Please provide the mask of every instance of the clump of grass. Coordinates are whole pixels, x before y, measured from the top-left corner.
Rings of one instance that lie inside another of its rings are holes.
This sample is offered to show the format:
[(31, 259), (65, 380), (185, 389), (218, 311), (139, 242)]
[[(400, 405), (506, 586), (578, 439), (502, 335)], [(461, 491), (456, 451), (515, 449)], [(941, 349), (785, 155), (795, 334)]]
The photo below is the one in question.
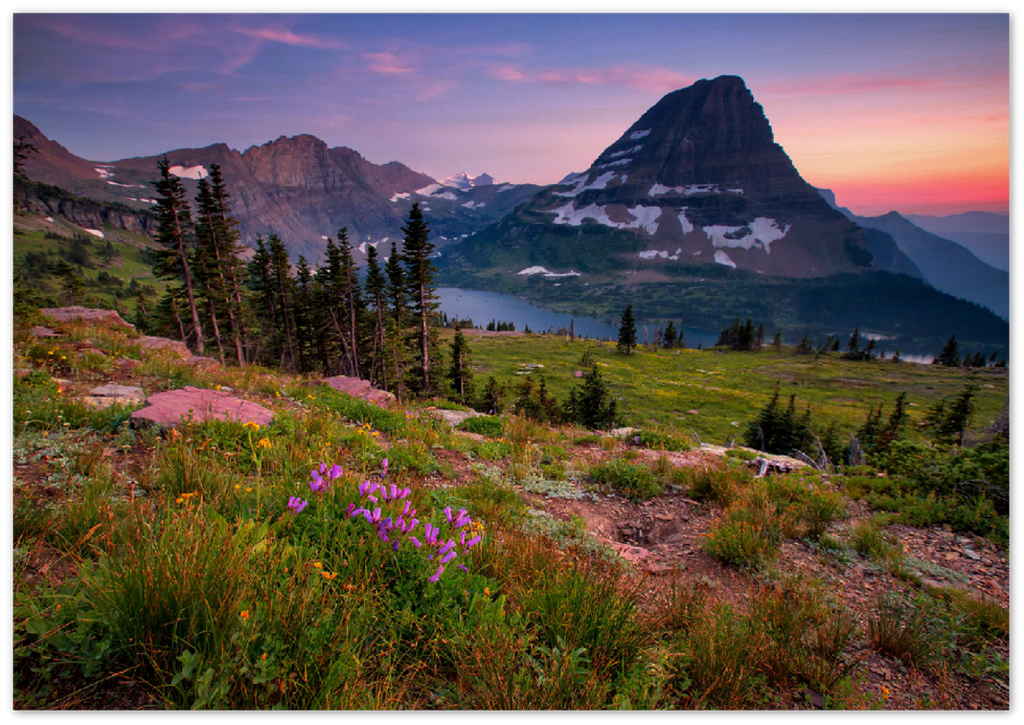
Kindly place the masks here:
[(773, 562), (781, 546), (782, 537), (774, 506), (763, 489), (750, 489), (725, 510), (723, 517), (708, 534), (704, 543), (705, 551), (731, 565), (744, 569), (762, 570)]
[(901, 579), (914, 580), (914, 575), (907, 569), (905, 551), (898, 542), (893, 542), (884, 532), (885, 518), (874, 517), (854, 525), (850, 533), (850, 542), (855, 551), (879, 564), (891, 574)]
[(657, 496), (663, 495), (665, 491), (665, 484), (664, 480), (655, 475), (649, 466), (642, 463), (631, 463), (623, 459), (615, 459), (592, 466), (589, 473), (590, 477), (598, 484), (608, 486), (634, 500), (644, 500)]
[(909, 606), (889, 593), (879, 598), (876, 602), (873, 615), (869, 618), (867, 632), (869, 642), (873, 648), (884, 654), (900, 659), (916, 666), (928, 666), (942, 657), (939, 647), (929, 624), (925, 609), (919, 606)]
[(689, 469), (689, 494), (696, 499), (715, 502), (724, 508), (732, 504), (741, 492), (751, 486), (754, 480), (751, 474), (744, 467), (724, 466), (702, 466)]
[(115, 551), (101, 558), (95, 570), (85, 578), (85, 596), (131, 661), (158, 676), (169, 676), (176, 671), (178, 658), (188, 649), (207, 651), (223, 643), (230, 634), (238, 616), (237, 604), (258, 569), (253, 564), (251, 529), (235, 534), (224, 520), (206, 517), (200, 504), (181, 508), (164, 522), (135, 513), (118, 532)]
[(475, 416), (466, 419), (457, 425), (457, 430), (473, 433), (490, 437), (500, 437), (503, 432), (503, 419), (492, 416)]
[(764, 484), (780, 515), (784, 532), (790, 538), (807, 538), (816, 541), (823, 535), (831, 524), (845, 513), (841, 495), (826, 488), (818, 481), (817, 476), (803, 476), (794, 474), (779, 476), (770, 476), (764, 479)]

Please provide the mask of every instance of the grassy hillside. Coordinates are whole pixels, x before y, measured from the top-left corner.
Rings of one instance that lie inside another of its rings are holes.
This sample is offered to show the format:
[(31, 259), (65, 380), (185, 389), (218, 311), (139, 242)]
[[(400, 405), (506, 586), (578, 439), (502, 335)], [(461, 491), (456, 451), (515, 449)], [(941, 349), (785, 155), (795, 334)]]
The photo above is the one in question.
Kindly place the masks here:
[[(143, 350), (135, 333), (49, 322), (63, 336), (36, 340), (26, 330), (40, 318), (17, 318), (14, 337), (13, 428), (13, 706), (18, 709), (859, 709), (1009, 708), (1009, 520), (986, 498), (956, 485), (969, 477), (1008, 487), (1008, 444), (963, 449), (930, 445), (911, 429), (899, 456), (870, 467), (756, 476), (755, 451), (697, 448), (688, 431), (718, 443), (762, 408), (776, 380), (846, 427), (856, 426), (870, 405), (909, 390), (913, 422), (928, 403), (962, 389), (964, 374), (914, 365), (710, 352), (622, 356), (603, 346), (591, 351), (630, 422), (687, 439), (664, 447), (648, 435), (647, 446), (587, 430), (538, 424), (520, 416), (470, 418), (439, 400), (373, 405), (277, 370), (197, 366), (166, 351)], [(191, 385), (225, 391), (273, 411), (273, 423), (204, 422), (163, 429), (130, 425), (131, 407), (92, 408), (82, 399), (94, 386), (114, 381), (153, 393)], [(586, 345), (543, 336), (470, 338), (477, 374), (518, 379), (527, 366), (544, 371), (553, 391), (563, 393)], [(983, 374), (972, 431), (985, 427), (1006, 396), (1007, 378)]]
[(55, 306), (66, 304), (60, 280), (52, 275), (52, 266), (62, 259), (72, 264), (84, 286), (83, 295), (75, 302), (86, 306), (116, 309), (127, 318), (133, 317), (136, 304), (135, 290), (140, 287), (148, 301), (154, 301), (165, 292), (167, 283), (154, 277), (147, 250), (155, 248), (155, 242), (146, 236), (111, 227), (95, 230), (104, 233), (102, 239), (59, 217), (54, 217), (52, 222), (41, 217), (17, 215), (14, 229), (13, 264), (15, 279), (20, 286), (50, 297)]

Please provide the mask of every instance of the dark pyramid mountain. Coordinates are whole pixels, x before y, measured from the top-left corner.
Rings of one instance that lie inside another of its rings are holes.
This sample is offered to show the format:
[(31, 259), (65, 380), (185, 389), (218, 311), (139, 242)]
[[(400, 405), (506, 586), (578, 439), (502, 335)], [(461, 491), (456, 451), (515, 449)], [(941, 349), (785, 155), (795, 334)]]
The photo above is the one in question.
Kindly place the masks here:
[(551, 271), (615, 275), (653, 266), (656, 274), (673, 275), (681, 265), (713, 264), (770, 275), (803, 278), (869, 270), (883, 270), (921, 276), (912, 263), (884, 235), (870, 235), (828, 205), (813, 187), (804, 181), (775, 139), (763, 110), (739, 77), (724, 76), (667, 94), (600, 155), (586, 172), (573, 175), (538, 194), (532, 201), (496, 226), (449, 250), (452, 267), (486, 266), (490, 273), (518, 274), (526, 266), (552, 266)]
[(329, 148), (325, 142), (311, 135), (280, 138), (240, 153), (223, 144), (169, 151), (157, 155), (106, 162), (87, 161), (71, 154), (25, 119), (14, 116), (14, 134), (34, 143), (41, 151), (28, 157), (25, 170), (30, 178), (100, 202), (113, 202), (144, 211), (154, 205), (152, 183), (158, 176), (157, 161), (166, 155), (174, 173), (180, 176), (193, 199), (197, 181), (214, 164), (219, 165), (232, 197), (232, 212), (238, 220), (243, 243), (254, 247), (257, 235), (279, 234), (294, 261), (303, 254), (312, 265), (321, 261), (327, 237), (334, 237), (340, 227), (348, 227), (350, 240), (357, 249), (356, 260), (361, 261), (367, 244), (384, 244), (380, 253), (389, 255), (392, 241), (401, 239), (410, 206), (417, 200), (430, 210), (431, 227), (438, 247), (488, 226), (534, 195), (540, 186), (497, 184), (486, 174), (471, 179), (464, 174), (449, 181), (457, 186), (444, 186), (398, 162), (376, 165), (348, 147)]

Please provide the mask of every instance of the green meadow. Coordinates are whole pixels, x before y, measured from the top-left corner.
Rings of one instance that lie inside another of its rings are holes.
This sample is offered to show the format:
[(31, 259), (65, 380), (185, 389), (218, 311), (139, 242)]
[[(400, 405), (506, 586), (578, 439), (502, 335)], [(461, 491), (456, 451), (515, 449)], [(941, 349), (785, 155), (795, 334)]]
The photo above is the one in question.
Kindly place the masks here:
[(645, 351), (641, 346), (628, 356), (617, 352), (615, 344), (547, 335), (479, 336), (468, 330), (476, 387), (481, 388), (489, 375), (514, 387), (531, 368), (535, 376), (543, 375), (550, 391), (562, 400), (578, 381), (573, 372), (584, 370), (579, 363), (587, 348), (616, 397), (625, 424), (679, 437), (694, 436), (702, 442), (723, 445), (746, 425), (769, 400), (778, 382), (783, 401), (795, 394), (797, 409), (801, 414), (810, 405), (813, 426), (824, 427), (833, 419), (840, 434), (852, 433), (865, 421), (868, 411), (881, 404), (886, 414), (899, 394), (906, 391), (909, 402), (910, 437), (919, 437), (916, 429), (928, 408), (944, 397), (952, 397), (973, 374), (981, 384), (975, 399), (975, 425), (996, 418), (1008, 398), (1009, 378), (1006, 369), (987, 368), (973, 372), (908, 362), (843, 360), (839, 353), (796, 355), (789, 346), (780, 351), (739, 352), (718, 350)]

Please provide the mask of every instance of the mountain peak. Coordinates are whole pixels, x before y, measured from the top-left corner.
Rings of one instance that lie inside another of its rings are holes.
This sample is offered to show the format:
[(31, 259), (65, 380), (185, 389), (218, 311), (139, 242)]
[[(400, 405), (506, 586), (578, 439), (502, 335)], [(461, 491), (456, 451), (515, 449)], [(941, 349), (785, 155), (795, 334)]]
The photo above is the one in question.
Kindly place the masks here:
[(451, 176), (439, 182), (441, 186), (451, 187), (464, 190), (475, 187), (492, 185), (496, 181), (488, 174), (484, 173), (474, 177), (462, 172)]
[[(719, 76), (667, 94), (643, 114), (582, 173), (572, 175), (542, 192), (507, 223), (507, 245), (521, 250), (530, 237), (530, 261), (594, 266), (593, 255), (580, 240), (589, 238), (606, 249), (611, 234), (622, 251), (604, 255), (607, 271), (627, 269), (638, 260), (664, 266), (700, 263), (718, 264), (758, 273), (795, 277), (810, 277), (875, 268), (877, 264), (863, 231), (834, 209), (799, 174), (783, 149), (777, 144), (763, 109), (740, 76)], [(572, 235), (573, 252), (564, 248), (567, 233)]]

